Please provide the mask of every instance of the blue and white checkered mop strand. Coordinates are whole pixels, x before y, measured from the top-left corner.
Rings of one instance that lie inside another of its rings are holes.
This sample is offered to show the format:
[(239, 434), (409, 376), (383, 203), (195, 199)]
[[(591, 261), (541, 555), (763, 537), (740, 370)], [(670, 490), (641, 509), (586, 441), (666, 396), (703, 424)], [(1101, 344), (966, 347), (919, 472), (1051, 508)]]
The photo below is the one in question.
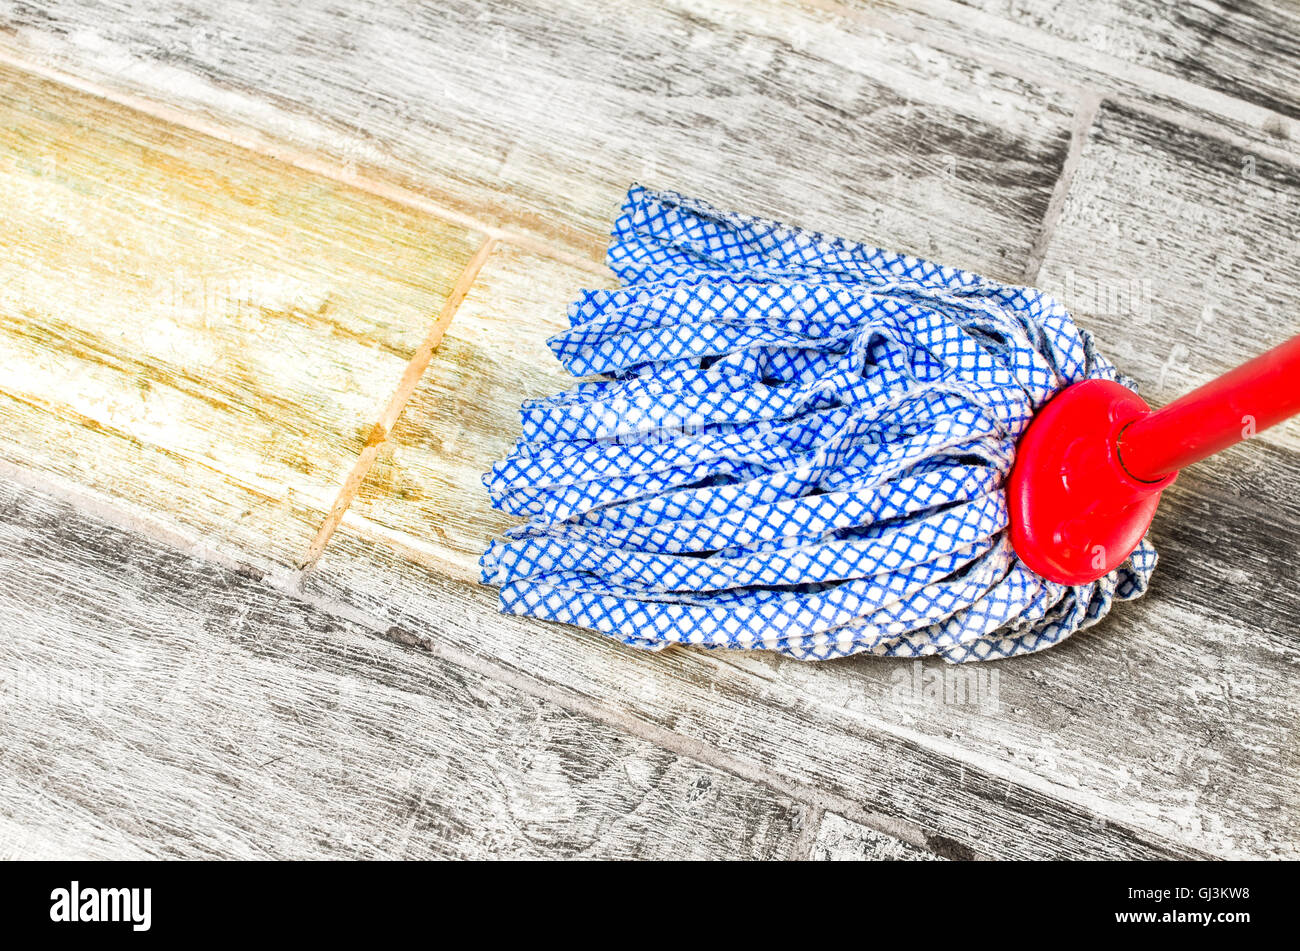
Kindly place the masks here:
[(576, 377), (601, 377), (522, 406), (522, 439), (483, 479), (495, 506), (529, 520), (490, 545), (481, 561), (483, 583), (499, 586), (502, 611), (583, 626), (652, 651), (673, 644), (769, 650), (815, 661), (858, 653), (911, 657), (936, 654), (955, 662), (1007, 657), (1048, 647), (1106, 615), (1113, 601), (1143, 594), (1157, 557), (1145, 540), (1121, 566), (1093, 583), (1071, 586), (1048, 581), (1023, 564), (1010, 546), (1005, 486), (1018, 438), (1038, 408), (1060, 388), (1085, 378), (1116, 379), (1116, 372), (1054, 298), (1029, 288), (1002, 285), (967, 272), (754, 217), (721, 213), (703, 201), (633, 186), (615, 227), (607, 261), (623, 286), (584, 292), (568, 311), (572, 328), (549, 341), (558, 358)]

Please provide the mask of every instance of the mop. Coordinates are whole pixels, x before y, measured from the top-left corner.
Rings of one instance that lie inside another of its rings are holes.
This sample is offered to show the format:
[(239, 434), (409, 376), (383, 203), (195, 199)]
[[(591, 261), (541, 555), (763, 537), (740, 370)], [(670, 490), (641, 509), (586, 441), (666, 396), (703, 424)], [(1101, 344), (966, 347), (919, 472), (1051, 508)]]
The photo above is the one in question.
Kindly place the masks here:
[(584, 292), (569, 309), (570, 328), (549, 341), (555, 356), (580, 382), (564, 393), (523, 403), (519, 443), (483, 478), (494, 505), (526, 520), (490, 544), (481, 561), (483, 583), (498, 586), (502, 611), (578, 625), (651, 651), (675, 644), (776, 652), (819, 661), (859, 653), (966, 661), (1002, 658), (1048, 648), (1145, 592), (1157, 558), (1145, 536), (1160, 494), (1182, 466), (1242, 438), (1243, 405), (1254, 412), (1256, 431), (1300, 410), (1300, 395), (1282, 381), (1283, 365), (1300, 370), (1300, 338), (1158, 413), (1152, 413), (1054, 298), (1031, 288), (1004, 285), (962, 270), (749, 216), (723, 213), (701, 201), (633, 186), (615, 226), (607, 260), (622, 287)]

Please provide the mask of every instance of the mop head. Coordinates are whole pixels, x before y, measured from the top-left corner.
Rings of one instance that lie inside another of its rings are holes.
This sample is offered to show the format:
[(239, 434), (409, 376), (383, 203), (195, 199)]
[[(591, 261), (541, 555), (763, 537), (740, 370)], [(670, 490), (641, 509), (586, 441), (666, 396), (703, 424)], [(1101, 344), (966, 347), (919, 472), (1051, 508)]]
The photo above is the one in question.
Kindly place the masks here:
[(549, 341), (558, 359), (577, 377), (597, 377), (563, 393), (522, 405), (522, 439), (483, 479), (496, 506), (528, 520), (491, 544), (481, 560), (483, 583), (499, 586), (502, 610), (592, 628), (638, 648), (657, 649), (674, 644), (777, 651), (801, 659), (826, 659), (858, 653), (911, 657), (936, 654), (955, 662), (1007, 657), (1048, 647), (1106, 615), (1113, 601), (1142, 595), (1156, 560), (1146, 540), (1123, 566), (1096, 582), (1075, 587), (1052, 583), (1025, 567), (1010, 546), (1005, 486), (1018, 438), (1039, 406), (1070, 382), (1117, 375), (1057, 301), (1033, 289), (1003, 285), (960, 270), (752, 217), (721, 213), (704, 202), (633, 186), (615, 228), (607, 260), (623, 286), (586, 292), (568, 309), (572, 328)]

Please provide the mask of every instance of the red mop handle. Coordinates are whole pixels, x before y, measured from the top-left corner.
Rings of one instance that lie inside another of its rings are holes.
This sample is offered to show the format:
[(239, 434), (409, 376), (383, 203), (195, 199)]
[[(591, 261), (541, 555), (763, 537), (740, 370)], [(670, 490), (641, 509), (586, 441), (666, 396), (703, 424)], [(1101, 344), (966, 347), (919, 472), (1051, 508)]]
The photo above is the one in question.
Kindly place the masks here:
[(1138, 418), (1123, 429), (1118, 442), (1118, 456), (1125, 470), (1134, 478), (1152, 483), (1300, 412), (1300, 334), (1275, 348), (1187, 394), (1159, 410)]

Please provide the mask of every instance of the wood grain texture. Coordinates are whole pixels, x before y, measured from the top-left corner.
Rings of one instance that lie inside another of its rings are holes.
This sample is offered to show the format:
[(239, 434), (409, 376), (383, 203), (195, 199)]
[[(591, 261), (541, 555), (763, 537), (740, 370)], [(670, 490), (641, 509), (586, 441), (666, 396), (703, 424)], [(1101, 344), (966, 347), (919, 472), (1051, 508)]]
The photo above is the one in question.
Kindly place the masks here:
[(433, 7), (315, 0), (286, 7), (198, 0), (181, 3), (67, 0), (34, 7), (10, 4), (1, 16), (11, 48), (112, 86), (258, 130), (408, 187), (469, 215), (599, 253), (613, 211), (631, 180), (714, 198), (722, 204), (826, 228), (1004, 277), (1019, 276), (1067, 150), (1074, 99), (969, 60), (795, 3), (747, 4), (741, 0), (576, 2), (441, 3)]
[(1287, 0), (1204, 0), (1200, 3), (1171, 5), (1154, 0), (1079, 0), (1036, 2), (1025, 0), (957, 0), (1023, 26), (1079, 44), (1096, 53), (1144, 66), (1220, 91), (1245, 102), (1254, 103), (1294, 119), (1300, 118), (1300, 8)]
[[(1300, 332), (1300, 267), (1295, 236), (1300, 230), (1300, 167), (1243, 152), (1233, 144), (1181, 128), (1140, 111), (1104, 103), (1084, 145), (1069, 193), (1045, 255), (1039, 285), (1061, 298), (1123, 372), (1136, 379), (1144, 396), (1155, 405), (1163, 404)], [(1294, 419), (1258, 435), (1259, 439), (1292, 449), (1300, 449), (1300, 420)]]
[(814, 841), (811, 858), (820, 861), (913, 861), (938, 860), (940, 856), (912, 846), (876, 830), (851, 821), (833, 813), (827, 813), (823, 818)]
[[(1296, 199), (1294, 54), (1242, 64), (1240, 41), (1261, 43), (1288, 14), (1265, 2), (1218, 16), (1202, 4), (1132, 51), (1152, 10), (1092, 0), (1093, 23), (1069, 11), (909, 0), (874, 5), (710, 2), (401, 7), (316, 1), (276, 10), (264, 5), (55, 0), (40, 7), (0, 3), (0, 50), (71, 72), (236, 137), (249, 131), (340, 163), (339, 178), (402, 186), (455, 217), (519, 233), (490, 258), (323, 559), (292, 598), (255, 577), (193, 561), (18, 494), (8, 508), (0, 614), (25, 633), (14, 642), (19, 724), (0, 768), (0, 850), (29, 855), (704, 855), (869, 857), (924, 851), (947, 857), (1285, 857), (1300, 855), (1297, 537), (1300, 428), (1284, 426), (1181, 476), (1152, 528), (1162, 558), (1149, 597), (1047, 653), (979, 668), (973, 694), (948, 700), (926, 688), (952, 668), (863, 658), (814, 666), (756, 655), (672, 651), (645, 656), (591, 633), (496, 614), (493, 594), (469, 582), (483, 541), (510, 521), (489, 509), (477, 477), (516, 437), (518, 401), (568, 384), (542, 343), (575, 290), (604, 276), (571, 261), (596, 255), (626, 182), (636, 178), (1015, 279), (1045, 251), (1041, 276), (1157, 404), (1297, 331)], [(91, 485), (237, 551), (287, 562), (300, 552), (451, 282), (478, 237), (339, 185), (13, 72), (0, 72), (2, 206), (17, 210), (0, 339), (3, 458)], [(179, 308), (195, 276), (254, 276), (256, 319), (217, 309), (221, 334), (158, 310), (160, 265), (180, 255)], [(1075, 125), (1099, 92), (1110, 96), (1084, 138), (1050, 242), (1037, 239)], [(803, 800), (828, 810), (815, 830), (793, 831)], [(71, 321), (83, 287), (98, 288), (87, 324)], [(80, 241), (97, 252), (70, 272)], [(86, 716), (85, 691), (109, 712)], [(1246, 32), (1206, 44), (1222, 26)]]
[(801, 806), (765, 787), (721, 772), (482, 676), (374, 636), (367, 628), (276, 590), (251, 575), (203, 563), (6, 482), (0, 482), (0, 671), (0, 856), (30, 858), (616, 857), (781, 858), (795, 848)]
[(1300, 454), (1255, 439), (1184, 470), (1175, 484), (1164, 493), (1150, 536), (1160, 551), (1161, 562), (1153, 583), (1152, 596), (1174, 601), (1209, 618), (1235, 618), (1248, 627), (1254, 637), (1294, 647), (1300, 644), (1300, 576), (1295, 555), (1300, 549)]
[(171, 513), (179, 523), (285, 562), (300, 557), (408, 361), (480, 239), (467, 231), (7, 68), (0, 70), (0, 209), (7, 219), (0, 245), (0, 422), (6, 437), (0, 452), (15, 464), (55, 471), (111, 493), (143, 511)]
[(498, 246), (465, 299), (390, 439), (385, 442), (346, 518), (347, 523), (406, 542), (417, 538), (423, 551), (453, 576), (471, 581), (478, 578), (477, 562), (489, 540), (518, 520), (492, 508), (480, 479), (494, 461), (505, 457), (520, 433), (519, 408), (523, 399), (543, 397), (572, 386), (577, 381), (563, 369), (545, 343), (548, 336), (568, 327), (564, 309), (580, 288), (614, 286), (613, 276), (603, 268), (576, 266), (511, 246)]
[(752, 654), (671, 650), (653, 655), (635, 652), (599, 635), (525, 619), (496, 616), (493, 593), (422, 568), (415, 547), (396, 551), (345, 530), (306, 581), (307, 587), (380, 614), (435, 650), (456, 650), (610, 706), (610, 715), (655, 724), (787, 781), (821, 788), (866, 814), (909, 823), (933, 851), (999, 856), (1294, 855), (1300, 819), (1291, 790), (1300, 778), (1293, 731), (1300, 701), (1293, 688), (1300, 652), (1293, 640), (1260, 636), (1248, 622), (1215, 617), (1158, 597), (1119, 608), (1104, 625), (1041, 654), (979, 668), (999, 676), (994, 700), (969, 690), (963, 702), (936, 702), (923, 685), (951, 668), (862, 658), (817, 665)]
[[(966, 59), (971, 59), (1045, 87), (1068, 91), (1082, 106), (1103, 97), (1150, 109), (1187, 127), (1214, 130), (1264, 154), (1300, 157), (1300, 121), (1266, 106), (1242, 100), (1220, 90), (1140, 63), (1131, 41), (1118, 42), (1103, 24), (1090, 24), (1094, 31), (1077, 40), (1028, 25), (1034, 18), (999, 15), (1000, 4), (965, 5), (958, 0), (800, 0), (827, 17), (858, 23)], [(1046, 9), (1069, 19), (1067, 5), (1046, 2), (1031, 8), (1041, 15)], [(1089, 41), (1101, 39), (1095, 48)]]

